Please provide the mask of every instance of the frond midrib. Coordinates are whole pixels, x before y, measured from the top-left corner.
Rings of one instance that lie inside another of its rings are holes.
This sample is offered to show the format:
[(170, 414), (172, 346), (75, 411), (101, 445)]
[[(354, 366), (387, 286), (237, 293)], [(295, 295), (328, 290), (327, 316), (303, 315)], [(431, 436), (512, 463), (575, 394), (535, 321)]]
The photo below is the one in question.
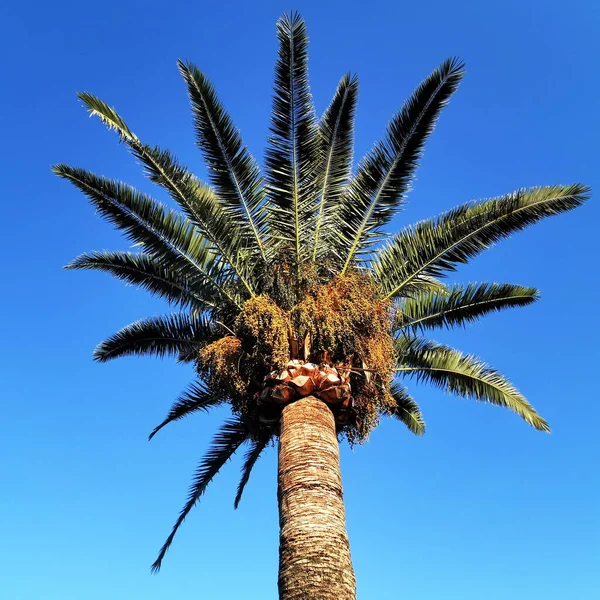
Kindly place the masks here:
[(296, 100), (294, 70), (295, 57), (294, 48), (294, 35), (289, 35), (290, 55), (290, 106), (291, 126), (290, 133), (292, 137), (292, 170), (293, 180), (292, 189), (295, 224), (295, 234), (297, 274), (300, 275), (301, 254), (300, 243), (299, 202), (298, 177), (297, 168), (297, 148), (296, 113)]

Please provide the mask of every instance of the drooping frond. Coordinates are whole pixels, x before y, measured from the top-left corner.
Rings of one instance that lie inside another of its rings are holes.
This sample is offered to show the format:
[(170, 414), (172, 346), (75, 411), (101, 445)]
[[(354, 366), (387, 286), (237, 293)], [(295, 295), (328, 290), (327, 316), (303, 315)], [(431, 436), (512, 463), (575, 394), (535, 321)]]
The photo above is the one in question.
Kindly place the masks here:
[(396, 405), (393, 410), (392, 416), (405, 424), (411, 432), (419, 436), (425, 434), (425, 423), (422, 414), (418, 405), (405, 388), (396, 382), (393, 382), (390, 391), (395, 401)]
[(82, 254), (65, 266), (66, 269), (89, 270), (97, 270), (107, 272), (128, 283), (140, 286), (148, 291), (182, 307), (189, 307), (197, 310), (204, 311), (214, 307), (210, 300), (205, 299), (200, 296), (197, 289), (191, 286), (188, 279), (179, 276), (176, 270), (164, 264), (157, 258), (151, 255), (143, 253), (117, 252), (102, 251)]
[(153, 355), (161, 358), (168, 355), (177, 356), (183, 361), (193, 360), (200, 348), (210, 340), (212, 333), (212, 329), (206, 317), (193, 313), (178, 313), (170, 315), (143, 319), (133, 323), (120, 330), (98, 345), (94, 351), (93, 358), (100, 362), (106, 362), (115, 358), (132, 355)]
[(79, 97), (83, 101), (91, 115), (98, 116), (108, 128), (117, 131), (121, 140), (127, 144), (134, 156), (140, 160), (149, 179), (154, 183), (164, 188), (167, 192), (183, 209), (200, 231), (211, 243), (215, 250), (232, 269), (249, 292), (254, 294), (245, 269), (248, 254), (257, 246), (250, 227), (244, 219), (240, 219), (238, 214), (231, 211), (213, 191), (176, 160), (168, 151), (142, 143), (116, 111), (101, 100), (88, 93), (79, 93)]
[(321, 164), (318, 181), (319, 198), (316, 219), (313, 255), (313, 263), (320, 256), (331, 252), (330, 247), (337, 225), (336, 221), (338, 204), (351, 174), (353, 156), (354, 122), (358, 92), (358, 77), (348, 74), (343, 76), (338, 85), (334, 96), (319, 123), (319, 133), (321, 148)]
[(202, 496), (210, 482), (223, 466), (229, 460), (239, 447), (249, 437), (249, 431), (246, 425), (239, 420), (234, 419), (226, 421), (214, 438), (211, 446), (200, 463), (195, 473), (193, 481), (188, 494), (188, 499), (179, 516), (170, 534), (162, 547), (156, 560), (151, 567), (152, 572), (157, 572), (160, 568), (165, 555), (172, 543), (179, 528), (191, 510)]
[(271, 230), (277, 241), (291, 247), (293, 259), (299, 268), (305, 257), (312, 239), (310, 223), (313, 216), (316, 175), (318, 167), (319, 145), (317, 123), (308, 81), (307, 54), (308, 39), (304, 22), (298, 14), (284, 15), (277, 23), (279, 50), (275, 73), (272, 119), (265, 161), (270, 200), (269, 206)]
[(412, 285), (423, 275), (439, 277), (455, 269), (457, 264), (466, 263), (470, 259), (503, 238), (543, 219), (579, 207), (588, 197), (590, 189), (585, 186), (577, 184), (568, 186), (550, 186), (533, 188), (490, 200), (462, 205), (434, 219), (423, 221), (402, 231), (380, 250), (371, 264), (374, 274), (388, 298), (409, 294)]
[(168, 424), (174, 421), (179, 420), (197, 411), (206, 411), (212, 407), (218, 405), (224, 401), (223, 397), (209, 391), (203, 383), (199, 382), (193, 384), (175, 401), (166, 417), (151, 433), (148, 439), (150, 440), (164, 427)]
[(222, 105), (210, 81), (191, 63), (179, 61), (178, 66), (187, 86), (194, 116), (198, 144), (205, 156), (211, 180), (217, 191), (219, 196), (240, 222), (247, 223), (257, 246), (264, 260), (266, 233), (265, 193), (259, 167), (254, 158), (243, 143), (239, 131)]
[(343, 266), (342, 274), (346, 272), (361, 249), (377, 240), (382, 226), (389, 222), (398, 209), (408, 192), (426, 140), (433, 130), (439, 114), (457, 88), (464, 74), (464, 65), (458, 59), (449, 59), (433, 72), (418, 87), (388, 125), (385, 138), (376, 144), (361, 162), (357, 172), (350, 184), (340, 206), (340, 232), (338, 244)]
[(460, 286), (455, 286), (441, 294), (436, 291), (426, 291), (412, 297), (403, 299), (398, 306), (398, 311), (395, 319), (394, 328), (395, 332), (419, 329), (431, 329), (437, 327), (447, 327), (460, 326), (480, 318), (489, 313), (507, 308), (529, 305), (539, 298), (539, 292), (534, 288), (510, 284), (488, 283), (469, 283), (466, 287)]
[(216, 300), (227, 301), (239, 306), (240, 302), (234, 293), (226, 288), (227, 270), (225, 266), (212, 251), (207, 240), (203, 237), (189, 220), (128, 185), (93, 174), (83, 169), (70, 167), (66, 165), (56, 165), (53, 169), (56, 174), (70, 181), (88, 197), (99, 213), (134, 241), (143, 244), (146, 251), (153, 254), (166, 265), (178, 271), (181, 275), (189, 278), (191, 283), (201, 285), (204, 289), (203, 294)]
[(397, 340), (397, 357), (398, 363), (397, 372), (437, 386), (456, 395), (481, 401), (508, 408), (520, 416), (528, 423), (536, 429), (549, 432), (550, 428), (547, 423), (508, 380), (500, 373), (472, 355), (466, 355), (450, 347), (417, 337), (403, 337)]
[(258, 438), (251, 441), (251, 445), (245, 457), (242, 469), (242, 476), (239, 483), (234, 503), (234, 508), (237, 509), (242, 498), (243, 492), (251, 474), (252, 469), (262, 453), (269, 443), (273, 436), (273, 432), (269, 430), (264, 430)]

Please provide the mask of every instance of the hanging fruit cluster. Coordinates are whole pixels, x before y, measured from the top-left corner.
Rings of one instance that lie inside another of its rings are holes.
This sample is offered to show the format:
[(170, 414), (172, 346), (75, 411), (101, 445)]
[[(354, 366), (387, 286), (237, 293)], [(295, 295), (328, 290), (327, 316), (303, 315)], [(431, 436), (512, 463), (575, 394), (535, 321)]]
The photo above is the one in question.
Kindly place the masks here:
[(328, 284), (314, 286), (306, 291), (301, 301), (286, 311), (268, 296), (259, 296), (248, 300), (233, 322), (228, 335), (206, 346), (199, 353), (198, 368), (212, 389), (231, 400), (234, 411), (267, 424), (276, 425), (284, 406), (310, 394), (329, 405), (336, 419), (338, 431), (345, 433), (351, 442), (364, 441), (380, 415), (389, 409), (389, 386), (393, 371), (394, 349), (391, 333), (392, 313), (390, 303), (377, 296), (374, 286), (365, 276), (356, 273), (333, 279)]

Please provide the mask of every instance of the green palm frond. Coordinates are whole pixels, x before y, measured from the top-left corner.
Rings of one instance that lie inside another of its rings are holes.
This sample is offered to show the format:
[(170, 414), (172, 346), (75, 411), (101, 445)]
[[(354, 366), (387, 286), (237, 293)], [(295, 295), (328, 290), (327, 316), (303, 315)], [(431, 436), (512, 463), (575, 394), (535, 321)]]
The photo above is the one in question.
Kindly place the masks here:
[(394, 417), (405, 424), (411, 432), (419, 436), (425, 434), (425, 423), (422, 414), (418, 405), (405, 388), (396, 382), (393, 382), (390, 391), (396, 403), (392, 415)]
[(457, 88), (464, 74), (464, 65), (456, 59), (449, 59), (432, 72), (419, 86), (388, 125), (386, 137), (375, 146), (360, 163), (358, 170), (340, 204), (340, 233), (339, 237), (340, 255), (343, 261), (342, 274), (346, 272), (361, 249), (377, 240), (381, 231), (381, 227), (390, 221), (405, 198), (422, 154), (425, 141), (433, 130), (439, 114)]
[(383, 290), (389, 298), (408, 294), (412, 285), (423, 275), (438, 277), (455, 270), (457, 264), (464, 263), (490, 246), (513, 233), (539, 221), (545, 217), (553, 216), (580, 206), (589, 197), (589, 187), (576, 184), (568, 186), (547, 186), (518, 191), (509, 195), (485, 201), (465, 204), (443, 214), (435, 219), (423, 221), (402, 231), (380, 250), (371, 264), (374, 273)]
[(252, 233), (252, 237), (265, 261), (266, 219), (264, 186), (258, 165), (243, 143), (239, 131), (222, 105), (210, 81), (191, 63), (179, 61), (178, 66), (187, 86), (194, 116), (198, 144), (204, 153), (212, 183), (215, 187), (219, 196), (236, 217), (237, 221), (247, 223)]
[(159, 259), (151, 255), (143, 253), (117, 252), (102, 251), (82, 254), (65, 266), (66, 269), (81, 270), (97, 270), (107, 272), (121, 280), (141, 287), (152, 293), (164, 298), (168, 301), (181, 306), (203, 311), (213, 308), (215, 304), (199, 295), (202, 285), (194, 285), (188, 278), (182, 277), (171, 267), (162, 263)]
[(200, 348), (211, 339), (213, 331), (208, 319), (202, 315), (185, 313), (178, 313), (170, 315), (148, 318), (137, 321), (123, 328), (98, 345), (93, 354), (95, 361), (106, 362), (115, 358), (133, 355), (150, 355), (162, 358), (168, 355), (177, 356), (184, 362), (191, 360), (196, 356)]
[(151, 433), (148, 439), (150, 440), (164, 427), (168, 424), (174, 421), (179, 420), (195, 412), (202, 411), (206, 411), (215, 406), (222, 403), (225, 400), (220, 396), (207, 390), (206, 386), (201, 382), (192, 384), (175, 402), (166, 417)]
[(265, 159), (269, 196), (270, 228), (279, 245), (290, 246), (292, 257), (299, 269), (311, 242), (311, 223), (313, 219), (316, 177), (318, 167), (319, 147), (318, 127), (308, 81), (307, 56), (308, 39), (304, 22), (298, 14), (284, 15), (277, 23), (279, 50), (275, 73), (272, 119)]
[(241, 500), (245, 487), (251, 474), (252, 469), (262, 453), (269, 443), (274, 434), (270, 429), (266, 429), (257, 437), (259, 438), (251, 440), (251, 445), (245, 456), (244, 463), (242, 469), (242, 476), (239, 483), (234, 503), (234, 508), (237, 509)]
[(211, 446), (200, 463), (195, 473), (189, 492), (187, 501), (180, 514), (170, 534), (162, 547), (156, 560), (152, 566), (152, 572), (159, 571), (165, 555), (172, 543), (179, 528), (189, 513), (204, 493), (208, 485), (223, 466), (233, 455), (249, 435), (248, 427), (238, 419), (226, 421), (214, 438)]
[(394, 331), (398, 332), (410, 329), (431, 329), (437, 327), (444, 327), (463, 326), (467, 323), (482, 317), (492, 312), (514, 307), (526, 306), (539, 299), (539, 292), (534, 288), (510, 284), (488, 283), (470, 283), (465, 287), (456, 285), (441, 293), (434, 290), (422, 292), (415, 296), (403, 299), (398, 306), (398, 311), (394, 325)]
[(149, 179), (166, 190), (169, 194), (184, 210), (187, 215), (200, 231), (212, 244), (215, 250), (234, 271), (248, 291), (252, 296), (253, 290), (244, 267), (244, 256), (257, 246), (246, 220), (239, 218), (239, 214), (231, 211), (211, 189), (177, 161), (168, 151), (142, 143), (116, 111), (98, 98), (88, 93), (79, 93), (79, 98), (83, 101), (91, 115), (98, 116), (108, 128), (117, 131), (121, 140), (127, 144), (135, 157), (140, 160)]
[(86, 170), (65, 165), (57, 165), (52, 168), (56, 174), (70, 181), (88, 197), (99, 213), (137, 243), (142, 244), (147, 252), (151, 253), (184, 276), (188, 276), (193, 280), (201, 279), (208, 287), (212, 287), (212, 294), (215, 300), (228, 301), (239, 307), (241, 303), (236, 294), (226, 287), (228, 276), (227, 268), (212, 251), (208, 242), (188, 219), (164, 206), (145, 194), (123, 183), (93, 174)]
[[(353, 156), (354, 122), (359, 85), (357, 77), (348, 74), (343, 76), (338, 85), (334, 96), (319, 123), (319, 132), (322, 156), (318, 183), (319, 191), (319, 199), (316, 218), (314, 246), (312, 259), (314, 263), (319, 256), (330, 253), (330, 244), (326, 241), (332, 239), (336, 230), (337, 207), (351, 174)], [(322, 228), (325, 235), (321, 235)]]
[(550, 428), (547, 423), (508, 380), (500, 373), (472, 355), (466, 355), (450, 347), (417, 337), (403, 337), (397, 340), (397, 354), (398, 366), (395, 370), (401, 374), (414, 377), (419, 381), (428, 382), (454, 394), (508, 408), (520, 416), (528, 423), (536, 429), (549, 432)]

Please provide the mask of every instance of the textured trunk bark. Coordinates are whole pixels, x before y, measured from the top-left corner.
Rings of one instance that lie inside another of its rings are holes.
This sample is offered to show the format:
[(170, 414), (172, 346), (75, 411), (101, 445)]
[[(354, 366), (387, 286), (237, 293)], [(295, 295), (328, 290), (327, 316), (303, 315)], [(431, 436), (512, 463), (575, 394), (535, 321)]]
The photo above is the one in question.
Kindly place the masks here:
[(281, 418), (278, 464), (278, 495), (280, 522), (279, 600), (356, 600), (355, 577), (351, 561), (349, 542), (346, 528), (339, 458), (339, 449), (333, 415), (327, 405), (311, 395), (285, 406)]

